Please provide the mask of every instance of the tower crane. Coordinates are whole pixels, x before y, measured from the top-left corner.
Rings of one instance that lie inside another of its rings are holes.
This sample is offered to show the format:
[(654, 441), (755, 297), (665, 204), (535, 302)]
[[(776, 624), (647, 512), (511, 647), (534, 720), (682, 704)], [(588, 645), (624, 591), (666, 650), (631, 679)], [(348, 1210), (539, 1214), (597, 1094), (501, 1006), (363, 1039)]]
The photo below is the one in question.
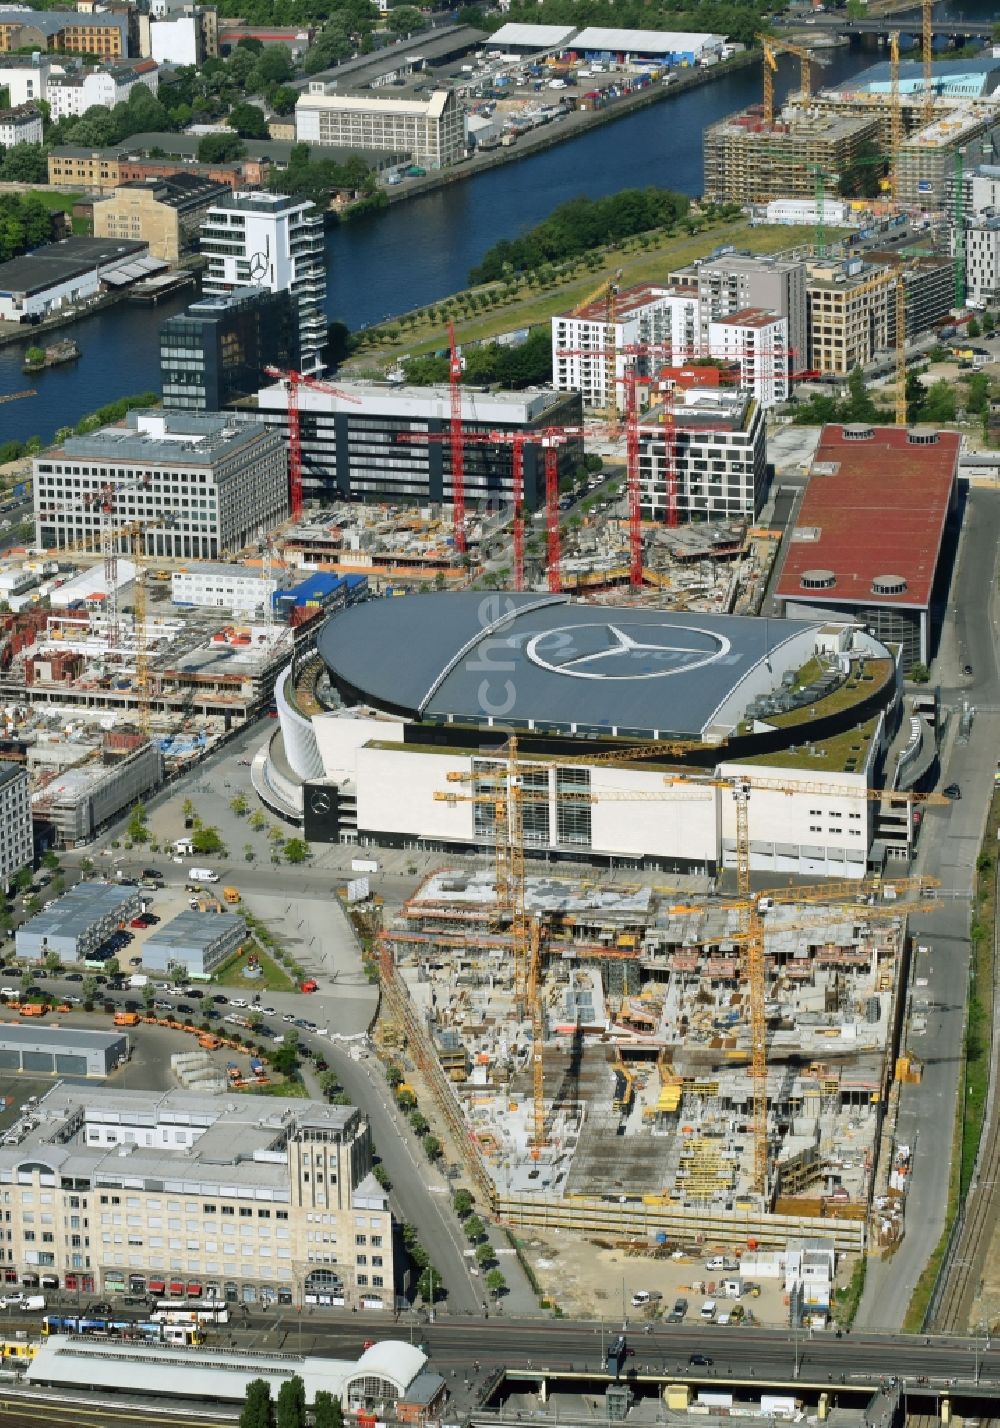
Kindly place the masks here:
[[(494, 770), (455, 771), (446, 775), (449, 782), (492, 783), (489, 791), (457, 794), (449, 790), (434, 793), (437, 801), (493, 804), (496, 820), (498, 908), (508, 914), (511, 923), (515, 1000), (520, 1009), (526, 1005), (532, 1020), (535, 1142), (536, 1152), (545, 1141), (541, 1041), (544, 1037), (544, 1012), (540, 996), (540, 968), (531, 969), (540, 952), (540, 940), (534, 938), (525, 899), (523, 808), (525, 801), (549, 802), (548, 787), (535, 789), (525, 784), (526, 771), (537, 765), (558, 768), (562, 763), (609, 764), (643, 761), (683, 749), (681, 745), (654, 743), (600, 754), (561, 758), (520, 754), (518, 740), (514, 735), (495, 755), (501, 766)], [(760, 899), (751, 893), (749, 801), (752, 790), (878, 801), (888, 798), (909, 804), (947, 804), (949, 800), (938, 794), (904, 794), (811, 781), (793, 782), (752, 772), (744, 767), (738, 773), (709, 777), (676, 773), (663, 775), (667, 789), (574, 791), (559, 797), (580, 802), (629, 801), (695, 796), (704, 789), (729, 791), (735, 804), (737, 899), (729, 904), (739, 915), (738, 939), (744, 947), (744, 970), (748, 984), (751, 1020), (751, 1069), (754, 1105), (754, 1187), (760, 1195), (766, 1192), (768, 1170), (767, 1097), (766, 986), (763, 927)], [(818, 889), (828, 899), (838, 895), (838, 884)], [(795, 901), (800, 891), (784, 889), (779, 896)], [(856, 897), (861, 883), (839, 884)], [(924, 879), (921, 888), (932, 885)]]
[(933, 67), (933, 8), (934, 0), (921, 0), (922, 30), (923, 90), (922, 119), (925, 125), (933, 122), (934, 106)]
[(830, 63), (825, 57), (821, 57), (805, 48), (775, 37), (761, 34), (757, 38), (763, 49), (763, 108), (764, 120), (769, 128), (774, 125), (774, 75), (778, 67), (777, 52), (789, 53), (800, 60), (800, 92), (802, 100), (807, 103), (811, 98), (811, 64), (824, 65)]
[(307, 375), (293, 369), (285, 370), (272, 366), (265, 366), (264, 374), (283, 382), (286, 386), (289, 438), (289, 483), (290, 511), (293, 519), (298, 519), (301, 515), (304, 503), (301, 432), (301, 415), (299, 405), (299, 388), (304, 386), (333, 395), (351, 403), (360, 404), (360, 398), (323, 380)]
[(903, 118), (900, 91), (900, 31), (891, 31), (888, 36), (890, 53), (890, 155), (891, 159), (890, 180), (890, 192), (894, 206), (899, 204), (899, 169), (900, 153), (903, 141)]

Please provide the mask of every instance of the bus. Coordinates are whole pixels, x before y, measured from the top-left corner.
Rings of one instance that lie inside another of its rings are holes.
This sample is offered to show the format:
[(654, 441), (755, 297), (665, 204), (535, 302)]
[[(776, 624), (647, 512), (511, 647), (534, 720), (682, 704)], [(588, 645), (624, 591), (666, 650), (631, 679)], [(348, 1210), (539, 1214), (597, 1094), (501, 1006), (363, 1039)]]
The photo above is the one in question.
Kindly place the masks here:
[(229, 1323), (229, 1312), (225, 1301), (206, 1300), (200, 1304), (182, 1300), (159, 1300), (150, 1318), (154, 1323), (181, 1324), (211, 1324), (224, 1325)]

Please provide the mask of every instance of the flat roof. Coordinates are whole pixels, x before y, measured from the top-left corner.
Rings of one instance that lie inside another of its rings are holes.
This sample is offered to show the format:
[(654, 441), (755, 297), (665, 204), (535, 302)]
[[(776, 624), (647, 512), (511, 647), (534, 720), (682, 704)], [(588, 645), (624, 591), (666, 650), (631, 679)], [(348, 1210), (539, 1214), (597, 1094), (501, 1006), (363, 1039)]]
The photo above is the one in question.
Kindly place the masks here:
[(45, 246), (0, 265), (0, 293), (30, 295), (89, 272), (99, 267), (146, 252), (149, 244), (141, 241), (78, 237), (73, 237)]
[(246, 926), (244, 919), (237, 914), (185, 909), (167, 923), (161, 925), (148, 937), (144, 946), (145, 951), (152, 949), (162, 950), (168, 954), (186, 951), (202, 952), (211, 949), (219, 940), (238, 928), (244, 930)]
[[(920, 608), (928, 607), (955, 484), (961, 439), (955, 432), (911, 432), (897, 427), (867, 428), (833, 425), (823, 428), (776, 592), (781, 599), (831, 604), (873, 604)], [(815, 584), (826, 576), (833, 576), (833, 584)], [(857, 439), (862, 429), (871, 435)]]
[(127, 1040), (127, 1035), (119, 1031), (86, 1030), (78, 1028), (59, 1026), (53, 1023), (45, 1024), (3, 1023), (0, 1027), (0, 1046), (22, 1048), (26, 1046), (51, 1046), (53, 1050), (111, 1051)]
[(506, 45), (532, 46), (539, 50), (565, 46), (576, 32), (576, 25), (548, 25), (512, 22), (507, 22), (489, 37), (486, 45), (487, 49), (502, 48)]
[(335, 677), (369, 703), (433, 722), (449, 719), (483, 727), (501, 700), (504, 719), (521, 726), (531, 719), (539, 730), (601, 735), (649, 733), (703, 737), (735, 690), (759, 668), (768, 667), (767, 683), (779, 682), (786, 658), (778, 652), (813, 624), (700, 613), (687, 615), (636, 607), (607, 608), (571, 602), (566, 596), (500, 595), (484, 600), (481, 592), (438, 592), (364, 602), (333, 615), (318, 634), (318, 650)]
[[(662, 298), (675, 295), (671, 290), (655, 284), (642, 284), (620, 290), (617, 296), (616, 309), (618, 320), (644, 308)], [(606, 317), (606, 304), (603, 298), (597, 298), (580, 310), (557, 315), (563, 320), (604, 321)]]
[(230, 413), (187, 413), (169, 410), (131, 411), (126, 416), (127, 425), (107, 426), (89, 434), (67, 438), (62, 447), (48, 453), (47, 458), (58, 458), (61, 453), (75, 459), (177, 463), (187, 466), (211, 466), (268, 435), (268, 429), (261, 424), (239, 420)]
[(763, 328), (773, 325), (783, 320), (781, 316), (775, 312), (759, 308), (746, 308), (727, 316), (711, 320), (711, 325), (716, 326), (746, 327)]
[(580, 31), (573, 42), (574, 50), (622, 51), (640, 53), (661, 54), (698, 52), (721, 44), (725, 36), (704, 32), (679, 32), (590, 26)]
[(26, 933), (38, 936), (78, 937), (88, 931), (93, 924), (116, 912), (138, 894), (137, 885), (129, 883), (110, 883), (95, 880), (82, 882), (51, 903), (17, 930), (17, 936)]

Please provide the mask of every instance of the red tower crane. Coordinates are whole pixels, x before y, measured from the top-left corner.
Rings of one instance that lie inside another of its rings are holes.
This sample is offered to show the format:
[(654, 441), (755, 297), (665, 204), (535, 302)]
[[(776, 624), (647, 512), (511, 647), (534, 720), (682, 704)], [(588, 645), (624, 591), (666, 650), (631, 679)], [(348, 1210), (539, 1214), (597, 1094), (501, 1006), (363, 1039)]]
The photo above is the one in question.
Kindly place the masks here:
[(303, 505), (301, 426), (299, 403), (299, 388), (304, 385), (359, 405), (360, 398), (323, 380), (309, 376), (293, 369), (283, 370), (267, 365), (264, 370), (267, 375), (286, 383), (288, 399), (289, 457), (289, 478), (290, 512), (293, 519), (297, 519), (302, 513)]
[(449, 321), (449, 367), (450, 417), (449, 436), (453, 498), (453, 526), (455, 549), (463, 556), (466, 551), (464, 465), (464, 435), (462, 423), (462, 404), (461, 389), (462, 367), (456, 344), (454, 323)]

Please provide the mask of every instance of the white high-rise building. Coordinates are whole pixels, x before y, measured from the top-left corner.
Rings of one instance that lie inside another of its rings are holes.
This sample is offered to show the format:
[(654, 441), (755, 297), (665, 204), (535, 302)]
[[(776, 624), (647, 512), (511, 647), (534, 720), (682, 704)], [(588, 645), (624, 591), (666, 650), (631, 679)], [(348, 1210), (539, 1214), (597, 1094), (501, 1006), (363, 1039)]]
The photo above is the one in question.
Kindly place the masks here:
[(749, 307), (709, 325), (709, 352), (712, 357), (737, 364), (740, 372), (740, 385), (743, 390), (751, 393), (763, 407), (770, 408), (789, 399), (790, 387), (787, 333), (787, 320), (771, 312)]
[(205, 295), (225, 295), (239, 288), (262, 287), (273, 292), (290, 290), (298, 301), (302, 372), (312, 373), (322, 370), (321, 353), (326, 341), (326, 273), (322, 214), (310, 202), (281, 195), (244, 190), (224, 197), (211, 207), (201, 230), (200, 250), (209, 258), (202, 289)]

